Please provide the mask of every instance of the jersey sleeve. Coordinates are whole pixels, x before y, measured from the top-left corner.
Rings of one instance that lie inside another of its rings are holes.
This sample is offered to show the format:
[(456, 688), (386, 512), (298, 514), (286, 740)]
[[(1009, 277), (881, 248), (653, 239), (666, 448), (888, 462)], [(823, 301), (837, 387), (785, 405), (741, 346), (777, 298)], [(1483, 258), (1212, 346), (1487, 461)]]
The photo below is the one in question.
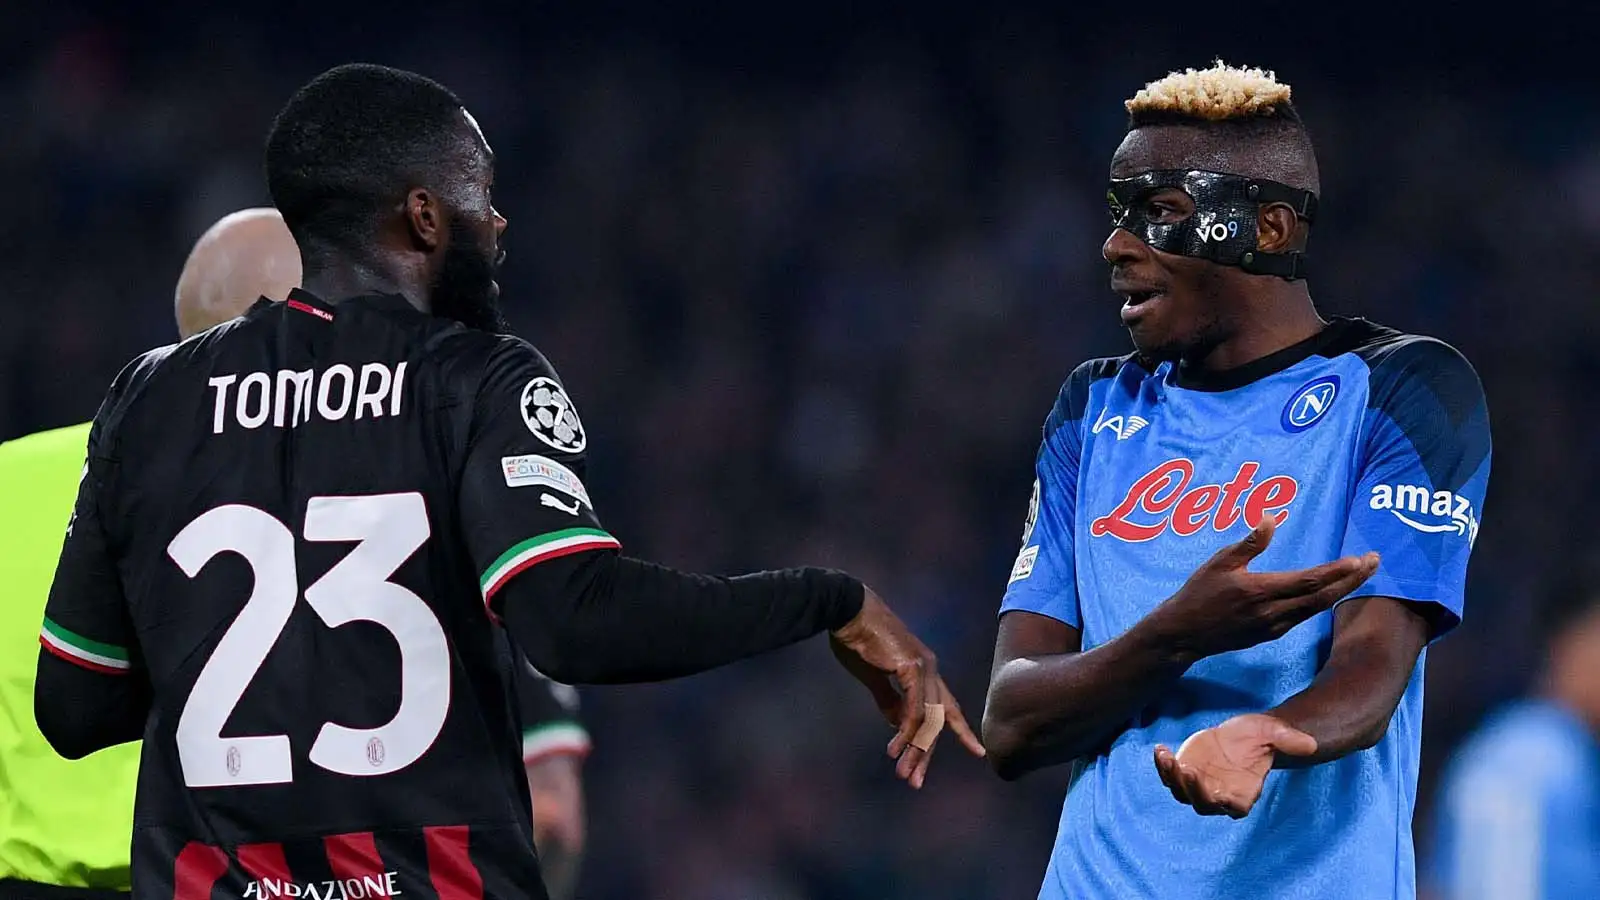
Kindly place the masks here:
[(1491, 464), (1491, 443), (1487, 407), (1481, 384), (1467, 361), (1452, 347), (1429, 339), (1415, 339), (1390, 352), (1373, 366), (1358, 461), (1358, 476), (1341, 551), (1348, 556), (1375, 550), (1382, 556), (1377, 573), (1349, 596), (1387, 596), (1416, 604), (1430, 620), (1430, 638), (1439, 637), (1460, 622), (1468, 560), (1478, 533)]
[(548, 362), (528, 343), (508, 337), (490, 355), (476, 393), (461, 483), (460, 506), (467, 547), (479, 576), (481, 593), (487, 603), (515, 574), (546, 561), (588, 551), (615, 551), (620, 544), (601, 527), (585, 484), (587, 436), (574, 405)]
[(585, 757), (591, 748), (590, 737), (581, 720), (579, 695), (575, 688), (555, 681), (537, 670), (517, 652), (515, 691), (522, 730), (522, 747), (524, 763), (529, 765), (552, 756), (563, 755)]
[(1023, 611), (1049, 616), (1081, 630), (1082, 624), (1076, 581), (1074, 534), (1083, 411), (1088, 403), (1089, 370), (1087, 365), (1074, 372), (1063, 387), (1045, 426), (1035, 465), (1035, 480), (1023, 533), (1022, 548), (1012, 566), (1000, 612)]
[(109, 398), (92, 426), (79, 487), (49, 595), (40, 635), (41, 647), (50, 654), (88, 671), (115, 676), (126, 675), (138, 665), (134, 632), (104, 514), (110, 484), (117, 466), (105, 437), (105, 420), (112, 402)]

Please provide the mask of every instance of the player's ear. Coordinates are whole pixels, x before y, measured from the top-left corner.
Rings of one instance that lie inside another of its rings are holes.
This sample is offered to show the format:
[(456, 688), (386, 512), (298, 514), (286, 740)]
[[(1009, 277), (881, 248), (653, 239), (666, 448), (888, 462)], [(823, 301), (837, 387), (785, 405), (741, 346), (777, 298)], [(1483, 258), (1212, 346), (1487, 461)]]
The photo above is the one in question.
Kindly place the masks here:
[(1270, 204), (1261, 208), (1258, 214), (1258, 237), (1256, 250), (1271, 253), (1280, 253), (1299, 248), (1301, 244), (1297, 234), (1300, 221), (1290, 206), (1284, 204)]
[(406, 196), (403, 213), (413, 242), (419, 249), (431, 252), (439, 247), (444, 239), (445, 226), (442, 208), (437, 197), (425, 188), (418, 187), (411, 190)]

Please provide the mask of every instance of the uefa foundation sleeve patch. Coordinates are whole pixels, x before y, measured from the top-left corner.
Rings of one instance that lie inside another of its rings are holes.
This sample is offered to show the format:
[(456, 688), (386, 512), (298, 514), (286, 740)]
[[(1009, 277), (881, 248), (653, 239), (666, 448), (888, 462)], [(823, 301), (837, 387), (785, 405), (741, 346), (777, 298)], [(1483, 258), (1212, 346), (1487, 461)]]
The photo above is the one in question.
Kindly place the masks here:
[(69, 630), (46, 618), (40, 633), (40, 644), (53, 655), (88, 669), (109, 674), (125, 674), (132, 666), (126, 649), (88, 639)]
[(486, 601), (514, 575), (531, 566), (547, 560), (589, 550), (620, 548), (620, 543), (606, 532), (591, 528), (572, 528), (549, 533), (525, 540), (511, 547), (490, 565), (479, 580), (483, 595)]

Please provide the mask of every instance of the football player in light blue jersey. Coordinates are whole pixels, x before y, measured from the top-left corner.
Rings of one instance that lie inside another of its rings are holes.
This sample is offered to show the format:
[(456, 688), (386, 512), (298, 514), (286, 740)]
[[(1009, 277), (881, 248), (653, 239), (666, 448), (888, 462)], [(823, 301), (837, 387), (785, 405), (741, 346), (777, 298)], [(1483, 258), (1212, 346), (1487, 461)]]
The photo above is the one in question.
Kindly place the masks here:
[(1128, 102), (1130, 128), (1112, 160), (1108, 195), (1114, 228), (1102, 248), (1136, 353), (1085, 363), (1069, 376), (1046, 420), (1025, 536), (1004, 596), (984, 729), (991, 760), (1004, 778), (1067, 761), (1076, 766), (1040, 898), (1280, 898), (1337, 900), (1415, 897), (1411, 826), (1419, 756), (1424, 648), (1460, 621), (1468, 557), (1478, 532), (1490, 463), (1489, 424), (1481, 385), (1465, 358), (1443, 342), (1316, 312), (1306, 282), (1305, 248), (1317, 207), (1318, 165), (1287, 86), (1267, 72), (1217, 65), (1156, 80)]
[(1426, 878), (1436, 900), (1566, 900), (1570, 898), (1600, 898), (1600, 591), (1593, 580), (1576, 581), (1552, 593), (1540, 615), (1546, 662), (1534, 694), (1493, 714), (1453, 755), (1439, 790)]

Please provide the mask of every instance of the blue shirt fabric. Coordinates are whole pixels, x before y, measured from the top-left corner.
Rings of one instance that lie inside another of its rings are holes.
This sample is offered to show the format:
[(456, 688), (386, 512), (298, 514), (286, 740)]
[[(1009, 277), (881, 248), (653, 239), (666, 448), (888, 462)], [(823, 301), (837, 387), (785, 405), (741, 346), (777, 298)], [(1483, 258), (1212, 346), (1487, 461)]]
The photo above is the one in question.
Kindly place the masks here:
[[(1413, 602), (1429, 618), (1436, 638), (1460, 621), (1467, 561), (1478, 529), (1490, 465), (1489, 425), (1482, 387), (1466, 359), (1443, 342), (1399, 333), (1359, 319), (1339, 319), (1303, 343), (1201, 383), (1167, 362), (1148, 369), (1133, 357), (1090, 361), (1069, 376), (1045, 425), (1025, 538), (1000, 609), (1046, 615), (1079, 629), (1086, 652), (1120, 635), (1175, 592), (1213, 552), (1242, 538), (1263, 514), (1277, 517), (1277, 536), (1251, 567), (1256, 571), (1297, 569), (1376, 549), (1383, 556), (1376, 574), (1350, 596), (1387, 596)], [(1040, 894), (1041, 899), (1129, 897), (1196, 898), (1390, 898), (1416, 894), (1411, 826), (1419, 757), (1423, 660), (1418, 665), (1383, 739), (1375, 747), (1320, 766), (1271, 772), (1258, 803), (1246, 819), (1202, 818), (1172, 799), (1151, 762), (1156, 743), (1176, 747), (1191, 734), (1242, 713), (1267, 711), (1308, 686), (1328, 653), (1333, 616), (1325, 612), (1270, 643), (1201, 660), (1094, 756), (1079, 761)]]
[(1566, 709), (1542, 701), (1515, 704), (1492, 717), (1455, 752), (1442, 780), (1425, 873), (1430, 886), (1445, 900), (1561, 900), (1600, 897), (1600, 742), (1591, 728)]

